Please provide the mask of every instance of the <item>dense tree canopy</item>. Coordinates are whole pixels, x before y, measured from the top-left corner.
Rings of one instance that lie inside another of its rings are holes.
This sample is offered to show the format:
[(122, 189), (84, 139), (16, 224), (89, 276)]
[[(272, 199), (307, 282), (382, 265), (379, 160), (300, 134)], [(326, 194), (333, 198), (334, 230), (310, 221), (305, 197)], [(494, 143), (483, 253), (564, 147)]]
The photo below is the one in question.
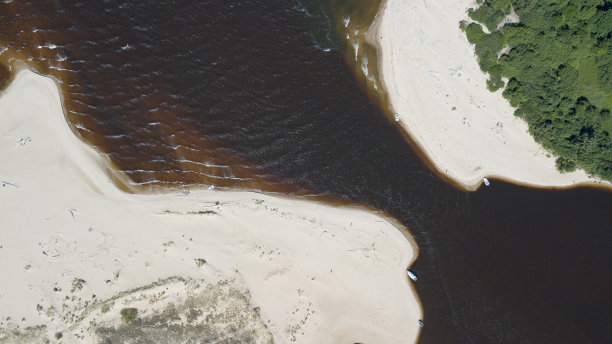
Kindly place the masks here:
[[(578, 165), (588, 172), (612, 181), (612, 118), (610, 114), (612, 103), (612, 0), (489, 0), (480, 2), (479, 8), (468, 10), (468, 16), (476, 22), (464, 22), (460, 24), (469, 42), (474, 44), (481, 69), (489, 74), (488, 87), (492, 92), (506, 86), (503, 94), (517, 110), (515, 114), (528, 122), (530, 131), (537, 141), (560, 157), (557, 161), (558, 168), (563, 171), (571, 171)], [(504, 19), (514, 11), (519, 18), (519, 23), (508, 22)], [(501, 78), (507, 78), (507, 85)]]

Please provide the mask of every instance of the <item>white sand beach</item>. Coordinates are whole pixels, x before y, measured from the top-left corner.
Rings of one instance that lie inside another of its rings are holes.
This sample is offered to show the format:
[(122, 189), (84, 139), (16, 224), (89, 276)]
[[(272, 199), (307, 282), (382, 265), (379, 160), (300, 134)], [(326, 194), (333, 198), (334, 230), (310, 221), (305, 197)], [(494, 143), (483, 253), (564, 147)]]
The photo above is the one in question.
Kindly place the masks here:
[[(107, 338), (118, 340), (131, 336), (151, 343), (190, 338), (208, 338), (211, 342), (229, 337), (251, 342), (302, 343), (409, 343), (417, 341), (422, 310), (405, 270), (418, 255), (414, 247), (390, 219), (365, 209), (332, 206), (310, 201), (282, 198), (251, 192), (205, 190), (187, 190), (158, 195), (131, 195), (117, 189), (105, 171), (109, 162), (75, 136), (64, 119), (59, 93), (54, 80), (23, 70), (0, 98), (0, 273), (0, 343), (41, 342), (88, 343)], [(397, 104), (405, 123), (422, 123), (410, 114), (429, 111), (422, 103), (429, 103), (436, 109), (457, 105), (456, 116), (469, 116), (471, 123), (479, 123), (473, 103), (485, 105), (488, 112), (494, 95), (482, 100), (479, 93), (467, 94), (485, 79), (471, 78), (469, 89), (445, 84), (441, 74), (437, 86), (448, 88), (447, 104), (432, 98), (435, 90), (414, 94)], [(463, 83), (473, 63), (458, 60), (455, 65), (460, 71), (437, 70)], [(512, 141), (510, 121), (498, 114), (490, 122), (504, 121), (503, 135), (493, 135), (494, 139)], [(451, 168), (472, 164), (468, 157), (450, 160), (450, 154), (438, 156)], [(414, 50), (408, 40), (403, 48), (393, 41), (383, 41), (387, 48)], [(399, 5), (404, 14), (423, 16), (422, 20), (433, 20), (424, 14)], [(404, 72), (411, 68), (397, 67), (391, 58), (385, 68)], [(488, 173), (503, 171), (488, 165), (473, 165)], [(136, 308), (137, 318), (131, 322), (130, 311), (120, 314), (123, 309)], [(394, 27), (392, 15), (387, 17), (383, 31)], [(461, 177), (473, 183), (481, 174), (470, 174)], [(401, 85), (388, 78), (393, 92)], [(456, 28), (454, 16), (443, 20)], [(413, 76), (425, 83), (426, 74)], [(422, 102), (412, 103), (413, 97), (423, 97)], [(418, 137), (430, 138), (426, 129)], [(445, 44), (429, 42), (432, 48)], [(401, 3), (389, 0), (390, 7)]]
[(529, 133), (526, 122), (513, 115), (514, 110), (501, 95), (502, 90), (492, 93), (486, 89), (487, 76), (480, 70), (473, 50), (459, 27), (459, 22), (467, 18), (467, 9), (476, 6), (474, 0), (421, 0), (415, 1), (387, 0), (379, 14), (370, 34), (380, 47), (379, 57), (380, 71), (394, 111), (399, 114), (399, 123), (420, 146), (439, 172), (468, 189), (475, 189), (481, 184), (483, 177), (498, 177), (518, 183), (536, 186), (569, 186), (582, 183), (612, 184), (590, 177), (581, 169), (572, 173), (561, 173), (555, 169), (555, 159), (537, 143)]

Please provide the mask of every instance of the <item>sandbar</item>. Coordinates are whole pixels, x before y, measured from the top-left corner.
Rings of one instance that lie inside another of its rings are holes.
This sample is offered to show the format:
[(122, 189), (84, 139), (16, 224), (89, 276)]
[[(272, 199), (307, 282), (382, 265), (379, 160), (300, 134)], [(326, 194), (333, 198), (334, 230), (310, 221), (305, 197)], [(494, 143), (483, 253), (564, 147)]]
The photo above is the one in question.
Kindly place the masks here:
[(417, 1), (385, 0), (370, 31), (370, 37), (379, 47), (378, 60), (383, 85), (388, 93), (391, 107), (399, 116), (398, 124), (414, 139), (439, 173), (470, 191), (481, 185), (484, 177), (495, 177), (520, 184), (547, 187), (562, 187), (580, 184), (595, 184), (610, 187), (612, 183), (590, 176), (582, 170), (569, 173), (560, 173), (555, 167), (556, 157), (540, 146), (529, 133), (527, 123), (513, 114), (515, 110), (502, 95), (502, 90), (492, 93), (486, 89), (487, 76), (479, 68), (474, 50), (459, 27), (459, 22), (468, 18), (466, 9), (477, 6), (473, 0), (421, 0)]
[(118, 341), (136, 337), (151, 343), (198, 337), (213, 341), (225, 338), (258, 343), (403, 343), (416, 342), (419, 333), (418, 320), (423, 318), (421, 305), (405, 272), (419, 252), (393, 220), (371, 210), (244, 191), (195, 189), (171, 190), (162, 194), (128, 194), (118, 189), (109, 176), (109, 160), (74, 135), (64, 117), (56, 81), (23, 69), (0, 97), (0, 218), (0, 272), (0, 343), (58, 341), (65, 343), (99, 342), (108, 337)]

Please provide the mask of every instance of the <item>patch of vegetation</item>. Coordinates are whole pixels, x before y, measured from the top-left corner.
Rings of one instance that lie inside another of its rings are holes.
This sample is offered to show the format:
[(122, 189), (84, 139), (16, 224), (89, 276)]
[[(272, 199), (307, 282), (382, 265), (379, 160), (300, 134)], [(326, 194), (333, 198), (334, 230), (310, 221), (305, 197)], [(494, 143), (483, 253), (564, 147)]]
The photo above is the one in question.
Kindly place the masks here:
[(213, 214), (217, 214), (217, 212), (212, 210), (200, 210), (202, 211), (192, 212), (188, 212), (188, 214), (192, 215), (196, 214), (200, 215), (204, 214), (208, 215)]
[(22, 329), (14, 329), (0, 328), (0, 344), (23, 344), (42, 343), (40, 344), (51, 343), (47, 333), (47, 328), (43, 325), (38, 325), (40, 326), (29, 327)]
[(122, 319), (125, 323), (129, 323), (133, 321), (137, 318), (138, 312), (139, 311), (135, 308), (122, 308), (120, 312)]
[(558, 170), (565, 173), (566, 172), (572, 172), (576, 170), (576, 164), (572, 161), (560, 157), (556, 159), (556, 166)]
[[(468, 13), (471, 19), (483, 24), (489, 29), (490, 33), (485, 33), (480, 24), (463, 22), (459, 24), (470, 43), (475, 45), (475, 49), (481, 69), (490, 75), (486, 86), (492, 91), (505, 88), (503, 95), (517, 110), (514, 114), (525, 119), (534, 138), (547, 149), (559, 156), (557, 167), (562, 171), (570, 171), (579, 166), (589, 173), (612, 181), (612, 115), (612, 54), (610, 50), (612, 33), (612, 0), (486, 0), (476, 9), (471, 9)], [(497, 25), (513, 8), (520, 19), (520, 23), (508, 24), (497, 30)], [(498, 57), (501, 49), (508, 46), (510, 50)], [(503, 76), (509, 80), (506, 86), (503, 81)]]
[(106, 304), (102, 306), (101, 311), (102, 313), (106, 313), (110, 311), (111, 306), (110, 304)]
[(198, 268), (202, 266), (207, 263), (205, 259), (201, 258), (197, 258), (196, 260), (195, 258), (195, 262)]
[[(475, 21), (485, 24), (485, 25), (490, 32), (494, 31), (498, 25), (510, 10), (508, 2), (509, 1), (497, 1), (496, 6), (492, 6), (490, 2), (485, 2), (480, 5), (477, 9), (469, 9), (468, 12), (469, 17)], [(505, 9), (501, 11), (500, 7)], [(499, 3), (503, 2), (503, 4)]]
[(78, 278), (75, 278), (72, 283), (72, 285), (71, 292), (73, 293), (76, 291), (80, 291), (86, 283), (86, 281), (82, 279)]
[(172, 211), (167, 209), (163, 211), (162, 214), (180, 214), (176, 211)]
[[(140, 343), (155, 344), (178, 343), (238, 343), (269, 344), (273, 343), (272, 337), (261, 317), (258, 308), (253, 304), (249, 291), (239, 283), (232, 279), (223, 279), (219, 281), (187, 280), (180, 277), (169, 277), (144, 286), (121, 292), (99, 304), (74, 307), (64, 307), (47, 320), (45, 325), (23, 328), (14, 324), (0, 327), (0, 344), (31, 344), (57, 343), (67, 341), (71, 343)], [(91, 313), (102, 305), (109, 305), (111, 312), (96, 320), (96, 314)], [(181, 298), (168, 300), (168, 291), (178, 289), (186, 291)], [(120, 304), (124, 307), (134, 307), (134, 302), (140, 302), (138, 308), (124, 308), (119, 311), (113, 311), (113, 305)], [(7, 317), (0, 320), (10, 322), (11, 318)], [(51, 332), (49, 325), (58, 329)], [(123, 320), (118, 324), (119, 316)]]
[[(232, 280), (225, 280), (215, 284), (209, 284), (203, 288), (195, 287), (195, 281), (191, 281), (185, 284), (187, 290), (191, 290), (182, 301), (168, 303), (161, 311), (140, 315), (137, 321), (126, 322), (117, 326), (114, 322), (100, 324), (93, 327), (99, 343), (141, 343), (154, 344), (177, 343), (251, 343), (256, 344), (273, 343), (271, 335), (254, 306), (248, 291), (236, 286)], [(163, 280), (159, 286), (163, 291)], [(125, 295), (130, 298), (133, 296)]]

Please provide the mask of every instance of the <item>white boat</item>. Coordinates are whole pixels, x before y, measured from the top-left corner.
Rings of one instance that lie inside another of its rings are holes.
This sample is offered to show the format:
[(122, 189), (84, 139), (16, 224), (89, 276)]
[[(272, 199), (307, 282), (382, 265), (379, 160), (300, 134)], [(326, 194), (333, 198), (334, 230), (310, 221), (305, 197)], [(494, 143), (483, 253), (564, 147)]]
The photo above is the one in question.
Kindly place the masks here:
[(208, 189), (209, 190), (213, 190), (215, 187), (214, 183), (213, 185), (209, 186)]
[(486, 186), (489, 186), (490, 184), (489, 180), (485, 177), (484, 176), (483, 181)]
[(395, 116), (395, 121), (398, 122), (399, 122), (400, 119), (399, 114), (396, 113)]
[(417, 277), (416, 274), (409, 270), (407, 270), (407, 274), (413, 281), (417, 281)]

